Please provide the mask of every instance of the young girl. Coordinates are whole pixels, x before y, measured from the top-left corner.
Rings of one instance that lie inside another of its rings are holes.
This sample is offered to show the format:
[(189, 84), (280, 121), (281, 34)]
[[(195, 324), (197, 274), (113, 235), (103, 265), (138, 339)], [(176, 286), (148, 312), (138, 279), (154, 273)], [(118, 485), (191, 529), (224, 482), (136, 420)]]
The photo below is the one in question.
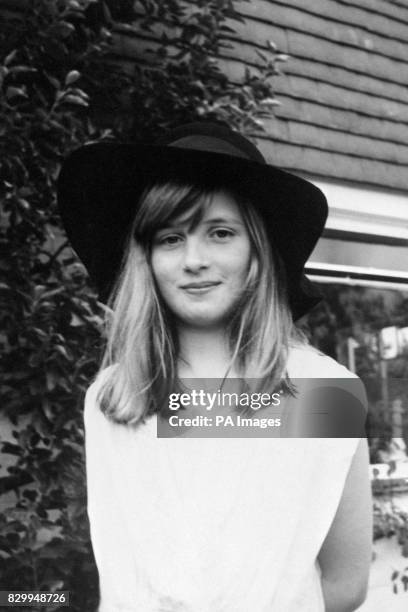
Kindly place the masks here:
[[(86, 393), (85, 416), (88, 504), (92, 542), (100, 579), (100, 612), (340, 612), (355, 610), (365, 599), (371, 550), (371, 516), (367, 445), (364, 437), (291, 437), (274, 423), (272, 434), (232, 433), (214, 426), (204, 391), (195, 389), (194, 384), (211, 385), (218, 399), (234, 380), (252, 399), (262, 394), (305, 406), (301, 380), (328, 379), (357, 381), (347, 369), (311, 348), (294, 322), (319, 301), (304, 275), (304, 265), (324, 227), (328, 207), (322, 193), (310, 183), (266, 164), (260, 152), (242, 136), (222, 126), (202, 122), (178, 128), (159, 145), (99, 143), (84, 146), (67, 159), (59, 179), (59, 203), (69, 238), (111, 310), (106, 350), (99, 376)], [(256, 417), (277, 415), (271, 403), (257, 411)], [(218, 415), (240, 413), (240, 405), (228, 408), (218, 405)], [(169, 398), (179, 401), (179, 410), (169, 409)], [(345, 397), (359, 396), (359, 388)]]

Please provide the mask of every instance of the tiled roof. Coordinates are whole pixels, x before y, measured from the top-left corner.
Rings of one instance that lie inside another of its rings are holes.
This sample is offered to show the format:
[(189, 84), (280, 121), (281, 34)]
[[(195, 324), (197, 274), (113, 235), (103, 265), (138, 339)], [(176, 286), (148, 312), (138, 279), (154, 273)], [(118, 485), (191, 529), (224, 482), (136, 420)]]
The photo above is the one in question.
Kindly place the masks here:
[(283, 105), (276, 110), (276, 118), (266, 123), (268, 137), (259, 142), (268, 159), (285, 168), (317, 176), (367, 184), (400, 190), (408, 190), (408, 5), (392, 0), (320, 0), (316, 1), (292, 0), (252, 0), (239, 6), (246, 22), (233, 26), (237, 33), (234, 48), (229, 52), (228, 67), (232, 74), (238, 77), (244, 63), (255, 63), (255, 49), (264, 47), (267, 40), (274, 40), (281, 52), (288, 53), (290, 58), (283, 68), (284, 75), (275, 79), (275, 93)]

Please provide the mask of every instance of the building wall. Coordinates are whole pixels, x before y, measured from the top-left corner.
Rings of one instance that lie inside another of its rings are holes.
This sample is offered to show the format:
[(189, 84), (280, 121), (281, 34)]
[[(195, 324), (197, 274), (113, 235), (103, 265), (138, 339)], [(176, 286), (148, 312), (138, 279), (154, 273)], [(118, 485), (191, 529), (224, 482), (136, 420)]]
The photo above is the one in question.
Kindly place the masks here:
[[(269, 160), (282, 167), (318, 177), (322, 180), (332, 179), (402, 191), (408, 191), (408, 162), (408, 97), (406, 85), (408, 81), (408, 6), (401, 1), (381, 0), (307, 0), (249, 0), (235, 3), (244, 18), (244, 23), (231, 22), (236, 33), (231, 36), (232, 48), (225, 51), (222, 61), (233, 78), (239, 80), (246, 65), (255, 66), (259, 61), (255, 51), (265, 49), (267, 41), (272, 40), (282, 52), (291, 56), (284, 68), (284, 75), (275, 79), (275, 92), (282, 104), (276, 111), (276, 117), (266, 123), (267, 134), (260, 136)], [(117, 49), (124, 59), (132, 59), (141, 44), (138, 33), (127, 30), (120, 35)]]
[(276, 93), (283, 105), (276, 110), (277, 120), (271, 120), (267, 125), (269, 143), (264, 146), (280, 166), (316, 176), (372, 185), (406, 191), (408, 187), (407, 167), (408, 161), (408, 98), (406, 84), (408, 80), (408, 6), (383, 0), (361, 2), (345, 0), (323, 0), (305, 2), (301, 0), (277, 1), (256, 0), (242, 3), (241, 11), (247, 22), (237, 27), (236, 45), (230, 53), (232, 70), (238, 71), (237, 62), (253, 61), (255, 49), (264, 47), (267, 40), (273, 40), (282, 51), (290, 55), (282, 77), (276, 80)]

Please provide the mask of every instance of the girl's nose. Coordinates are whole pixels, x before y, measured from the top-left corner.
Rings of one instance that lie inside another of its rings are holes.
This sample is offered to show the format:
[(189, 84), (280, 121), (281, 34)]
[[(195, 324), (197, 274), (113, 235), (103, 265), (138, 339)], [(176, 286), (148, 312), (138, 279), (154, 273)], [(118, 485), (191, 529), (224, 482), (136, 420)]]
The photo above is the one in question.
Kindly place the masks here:
[(208, 267), (208, 248), (198, 236), (188, 236), (185, 243), (184, 258), (184, 267), (185, 271), (193, 272), (197, 272)]

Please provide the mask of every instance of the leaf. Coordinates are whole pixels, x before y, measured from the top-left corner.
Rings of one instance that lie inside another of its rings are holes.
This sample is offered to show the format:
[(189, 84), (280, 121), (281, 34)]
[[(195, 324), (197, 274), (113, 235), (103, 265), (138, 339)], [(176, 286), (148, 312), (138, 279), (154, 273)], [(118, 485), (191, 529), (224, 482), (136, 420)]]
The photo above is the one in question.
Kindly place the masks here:
[(6, 98), (8, 99), (12, 99), (16, 97), (22, 97), (27, 98), (27, 95), (25, 90), (26, 89), (13, 86), (8, 86), (6, 92)]
[(35, 501), (38, 495), (38, 491), (34, 490), (27, 489), (23, 491), (22, 495), (30, 501), (33, 502)]
[(106, 2), (102, 2), (102, 8), (105, 19), (109, 22), (112, 22), (112, 15), (110, 10)]
[(29, 66), (22, 65), (18, 66), (14, 66), (9, 69), (10, 74), (11, 73), (38, 73), (37, 69), (36, 69)]
[(290, 55), (286, 54), (279, 54), (274, 57), (275, 61), (279, 61), (284, 62), (288, 61), (290, 59)]
[(54, 88), (58, 90), (61, 88), (61, 84), (59, 80), (55, 77), (45, 72), (44, 73), (50, 83), (52, 84)]
[(49, 401), (46, 397), (42, 401), (42, 410), (46, 418), (52, 423), (55, 416), (55, 414)]
[(68, 38), (74, 31), (75, 33), (75, 28), (73, 24), (67, 21), (61, 21), (56, 27), (57, 34), (61, 36), (64, 40), (64, 38)]
[(47, 371), (46, 376), (46, 387), (48, 391), (50, 391), (54, 390), (58, 383), (58, 380), (54, 373)]
[(60, 345), (56, 345), (54, 348), (55, 352), (59, 353), (62, 356), (67, 360), (69, 360), (69, 357), (67, 352), (64, 346)]
[(70, 85), (77, 81), (81, 76), (80, 72), (76, 70), (71, 70), (67, 75), (65, 79), (65, 85)]
[(7, 454), (18, 456), (22, 455), (22, 449), (19, 445), (13, 444), (10, 442), (4, 441), (2, 447), (2, 453)]
[(34, 295), (37, 300), (46, 290), (46, 286), (44, 285), (36, 285), (34, 288)]
[(18, 50), (16, 49), (7, 55), (3, 62), (5, 66), (9, 66), (9, 64), (13, 61), (17, 54)]
[(20, 543), (20, 537), (18, 533), (14, 532), (10, 532), (6, 534), (6, 538), (10, 546), (14, 548)]
[(88, 102), (78, 95), (68, 94), (64, 96), (63, 101), (63, 102), (67, 102), (73, 104), (81, 106), (88, 107)]
[(29, 203), (26, 199), (22, 198), (18, 198), (18, 200), (17, 201), (19, 206), (22, 210), (27, 211), (31, 208)]
[(282, 103), (278, 100), (274, 98), (266, 98), (261, 101), (260, 104), (267, 106), (280, 106), (281, 104)]
[(82, 326), (85, 324), (83, 320), (74, 313), (71, 313), (71, 318), (70, 323), (69, 323), (71, 327), (77, 327)]

